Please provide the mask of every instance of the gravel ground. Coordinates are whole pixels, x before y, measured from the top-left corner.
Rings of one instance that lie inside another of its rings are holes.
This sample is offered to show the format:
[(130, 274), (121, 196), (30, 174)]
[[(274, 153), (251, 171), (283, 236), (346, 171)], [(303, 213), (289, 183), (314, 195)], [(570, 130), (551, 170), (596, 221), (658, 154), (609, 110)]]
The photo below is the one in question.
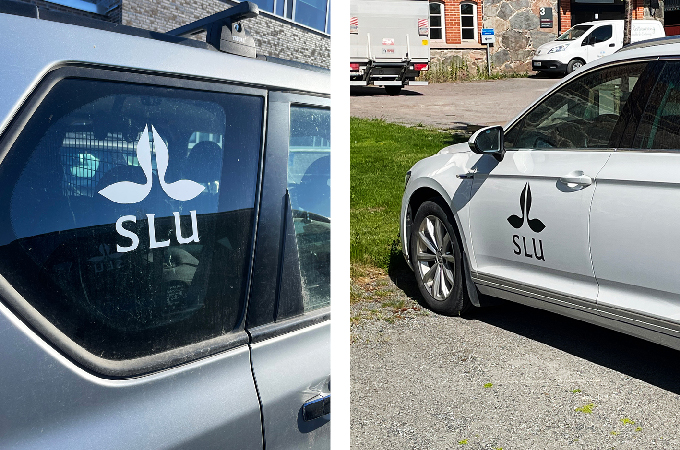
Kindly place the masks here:
[[(464, 317), (449, 318), (433, 314), (416, 303), (419, 296), (410, 271), (395, 269), (388, 274), (375, 269), (354, 269), (351, 290), (351, 447), (357, 449), (680, 449), (680, 353), (652, 343), (554, 314), (499, 300), (496, 305), (474, 310)], [(393, 122), (461, 129), (472, 126), (506, 123), (556, 80), (529, 79), (438, 85), (418, 87), (416, 93), (399, 96), (369, 95), (371, 87), (354, 93), (350, 103), (352, 116), (377, 117)], [(447, 123), (443, 118), (448, 107), (456, 117)], [(503, 108), (493, 108), (492, 101), (497, 103), (501, 91)], [(479, 104), (493, 113), (480, 112)], [(509, 81), (516, 90), (509, 90)]]
[(389, 276), (375, 269), (370, 275), (353, 279), (351, 290), (351, 443), (352, 449), (652, 449), (680, 449), (680, 396), (680, 359), (676, 351), (582, 322), (509, 302), (474, 310), (464, 318), (439, 316), (420, 307), (408, 273)]

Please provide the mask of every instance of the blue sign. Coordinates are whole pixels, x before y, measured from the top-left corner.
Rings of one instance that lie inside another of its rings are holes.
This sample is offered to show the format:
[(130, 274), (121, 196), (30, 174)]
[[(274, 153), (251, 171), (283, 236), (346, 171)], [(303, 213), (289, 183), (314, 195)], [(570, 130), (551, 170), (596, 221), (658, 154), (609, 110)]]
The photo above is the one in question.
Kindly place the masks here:
[(495, 42), (495, 38), (494, 29), (482, 29), (481, 36), (481, 43), (484, 44), (494, 44)]

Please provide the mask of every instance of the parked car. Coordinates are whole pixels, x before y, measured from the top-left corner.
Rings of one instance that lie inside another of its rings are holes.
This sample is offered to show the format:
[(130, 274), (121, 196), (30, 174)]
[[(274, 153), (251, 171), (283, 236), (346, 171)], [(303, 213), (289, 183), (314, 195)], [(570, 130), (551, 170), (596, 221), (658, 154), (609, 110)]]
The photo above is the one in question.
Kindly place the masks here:
[[(537, 49), (532, 61), (532, 70), (551, 73), (569, 73), (592, 61), (614, 53), (623, 47), (624, 20), (604, 20), (578, 24), (572, 27), (554, 40), (542, 45)], [(656, 20), (632, 20), (631, 25), (631, 44), (645, 40), (664, 37), (665, 33), (662, 23)]]
[(435, 155), (420, 161), (409, 171), (402, 203), (401, 226), (402, 250), (413, 270), (425, 303), (435, 312), (450, 315), (462, 314), (472, 305), (479, 306), (479, 293), (514, 301), (597, 324), (680, 349), (680, 282), (676, 273), (680, 258), (676, 245), (680, 240), (678, 197), (680, 192), (680, 42), (670, 37), (664, 46), (659, 40), (647, 47), (642, 43), (602, 59), (564, 79), (506, 126), (480, 129), (465, 143), (446, 147)]
[[(328, 71), (256, 55), (253, 39), (244, 28), (259, 9), (249, 1), (166, 34), (61, 14), (31, 4), (0, 1), (0, 81), (0, 308), (0, 398), (0, 448), (26, 449), (221, 448), (266, 449), (329, 448), (330, 410), (330, 141), (330, 79)], [(206, 43), (185, 37), (207, 30)]]

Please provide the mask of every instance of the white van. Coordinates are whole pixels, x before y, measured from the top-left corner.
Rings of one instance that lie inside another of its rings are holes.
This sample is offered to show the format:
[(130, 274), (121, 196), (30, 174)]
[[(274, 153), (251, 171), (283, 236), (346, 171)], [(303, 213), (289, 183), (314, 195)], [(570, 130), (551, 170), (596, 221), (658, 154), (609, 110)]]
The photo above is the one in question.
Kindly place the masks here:
[[(553, 41), (546, 43), (538, 48), (532, 60), (532, 69), (535, 71), (569, 73), (591, 61), (612, 54), (623, 46), (624, 20), (608, 20), (582, 23), (574, 26)], [(664, 37), (665, 33), (661, 22), (654, 20), (632, 20), (631, 43), (649, 39)]]

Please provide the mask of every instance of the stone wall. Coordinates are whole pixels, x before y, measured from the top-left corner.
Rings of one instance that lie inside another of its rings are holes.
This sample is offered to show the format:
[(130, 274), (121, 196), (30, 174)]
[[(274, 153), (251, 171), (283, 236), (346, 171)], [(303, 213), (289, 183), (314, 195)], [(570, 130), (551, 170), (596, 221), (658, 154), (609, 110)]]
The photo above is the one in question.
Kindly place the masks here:
[[(262, 11), (259, 17), (245, 20), (244, 24), (254, 38), (259, 54), (297, 61), (326, 68), (330, 68), (330, 37), (323, 33)], [(122, 0), (122, 24), (156, 31), (165, 32), (223, 10), (237, 3), (220, 0)]]
[[(492, 67), (503, 72), (512, 72), (519, 73), (531, 71), (531, 58), (538, 47), (556, 38), (557, 34), (557, 17), (559, 13), (557, 7), (557, 0), (484, 0), (484, 28), (494, 28), (497, 41), (492, 49)], [(541, 7), (549, 7), (553, 9), (553, 28), (540, 28), (539, 17), (539, 11)]]

